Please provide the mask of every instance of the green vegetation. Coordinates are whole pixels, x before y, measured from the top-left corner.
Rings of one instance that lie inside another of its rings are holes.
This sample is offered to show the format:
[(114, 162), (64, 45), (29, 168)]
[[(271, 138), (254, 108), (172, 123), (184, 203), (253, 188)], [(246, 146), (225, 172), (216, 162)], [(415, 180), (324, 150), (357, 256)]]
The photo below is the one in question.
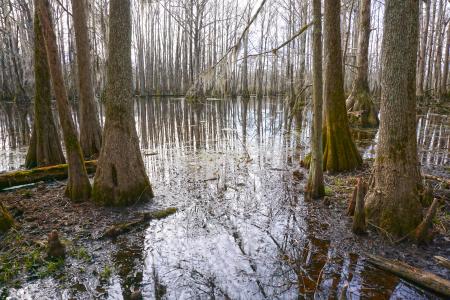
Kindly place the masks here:
[(112, 269), (109, 265), (105, 265), (103, 269), (100, 273), (99, 276), (100, 274), (100, 279), (105, 281), (109, 279), (111, 277), (112, 273)]

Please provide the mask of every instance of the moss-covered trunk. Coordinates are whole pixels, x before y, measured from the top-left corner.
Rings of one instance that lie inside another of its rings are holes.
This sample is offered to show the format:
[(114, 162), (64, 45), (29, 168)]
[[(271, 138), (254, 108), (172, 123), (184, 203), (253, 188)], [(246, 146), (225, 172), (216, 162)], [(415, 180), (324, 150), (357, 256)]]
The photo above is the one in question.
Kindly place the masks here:
[(57, 106), (63, 133), (69, 167), (69, 177), (66, 189), (66, 196), (75, 201), (79, 201), (86, 200), (90, 195), (91, 188), (85, 167), (82, 151), (77, 138), (77, 133), (72, 118), (68, 102), (67, 92), (64, 85), (62, 69), (55, 34), (53, 27), (50, 6), (48, 0), (35, 0), (38, 11), (45, 43), (45, 47), (47, 52), (47, 57), (54, 91), (56, 98)]
[(341, 43), (340, 28), (340, 1), (336, 0), (326, 0), (324, 7), (324, 16), (325, 51), (326, 55), (324, 93), (325, 102), (324, 139), (324, 169), (333, 172), (337, 172), (355, 169), (362, 165), (362, 159), (352, 139), (349, 128), (345, 104), (344, 85), (343, 81)]
[(25, 167), (30, 168), (61, 164), (65, 162), (61, 144), (52, 113), (51, 102), (51, 94), (50, 75), (47, 60), (47, 55), (43, 36), (38, 15), (36, 9), (34, 21), (34, 32), (35, 36), (34, 43), (34, 66), (35, 88), (34, 107), (35, 115), (30, 144), (26, 158)]
[(100, 152), (101, 144), (101, 130), (98, 117), (96, 104), (94, 98), (94, 91), (92, 77), (90, 50), (86, 14), (86, 7), (85, 0), (72, 0), (72, 8), (76, 42), (77, 58), (78, 82), (78, 87), (80, 106), (80, 144), (85, 157), (96, 158)]
[(130, 0), (110, 0), (110, 27), (108, 51), (109, 55), (107, 70), (107, 82), (105, 102), (106, 114), (102, 148), (100, 154), (93, 190), (93, 199), (98, 203), (104, 205), (121, 206), (134, 204), (138, 201), (144, 201), (154, 196), (144, 165), (140, 150), (139, 143), (134, 121), (133, 109), (132, 86), (131, 41), (131, 23)]
[(368, 218), (375, 224), (391, 234), (401, 237), (410, 233), (420, 223), (422, 216), (419, 197), (420, 179), (420, 173), (417, 155), (416, 128), (416, 98), (415, 94), (419, 7), (419, 2), (411, 0), (405, 1), (391, 1), (386, 1), (382, 65), (381, 98), (379, 139), (374, 166), (374, 173), (367, 197), (365, 206)]

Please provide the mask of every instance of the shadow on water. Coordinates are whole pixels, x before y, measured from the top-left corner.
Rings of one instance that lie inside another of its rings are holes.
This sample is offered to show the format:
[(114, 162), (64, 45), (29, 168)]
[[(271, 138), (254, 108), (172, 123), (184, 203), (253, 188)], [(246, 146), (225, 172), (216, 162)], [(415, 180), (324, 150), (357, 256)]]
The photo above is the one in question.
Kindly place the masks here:
[[(99, 286), (99, 294), (114, 299), (128, 299), (134, 289), (139, 289), (145, 299), (360, 299), (368, 298), (387, 299), (431, 299), (435, 297), (365, 263), (361, 257), (352, 253), (341, 254), (320, 234), (331, 225), (316, 217), (303, 197), (304, 180), (299, 181), (292, 179), (292, 171), (298, 168), (298, 161), (308, 152), (311, 116), (310, 110), (306, 108), (301, 119), (298, 115), (292, 122), (285, 122), (289, 115), (280, 99), (224, 100), (210, 100), (201, 105), (189, 105), (182, 99), (137, 99), (135, 106), (135, 117), (145, 165), (155, 190), (155, 205), (176, 206), (179, 212), (163, 220), (151, 222), (142, 239), (118, 240), (111, 256), (113, 271), (111, 278)], [(427, 167), (439, 170), (447, 166), (449, 133), (448, 118), (429, 115), (419, 117), (418, 140), (423, 149), (432, 147), (433, 151), (421, 151), (421, 160)], [(376, 131), (354, 130), (353, 134), (363, 155), (367, 158), (373, 157), (376, 140)], [(6, 140), (13, 140), (7, 112), (0, 115), (0, 140), (6, 156), (21, 158)], [(5, 158), (2, 153), (1, 169), (17, 168), (17, 160)], [(28, 294), (38, 293), (39, 283), (33, 287), (24, 287)], [(73, 286), (66, 289), (63, 299), (75, 294)], [(77, 297), (83, 297), (83, 289), (78, 289)], [(42, 281), (43, 286), (56, 284)], [(436, 152), (440, 157), (427, 157)]]

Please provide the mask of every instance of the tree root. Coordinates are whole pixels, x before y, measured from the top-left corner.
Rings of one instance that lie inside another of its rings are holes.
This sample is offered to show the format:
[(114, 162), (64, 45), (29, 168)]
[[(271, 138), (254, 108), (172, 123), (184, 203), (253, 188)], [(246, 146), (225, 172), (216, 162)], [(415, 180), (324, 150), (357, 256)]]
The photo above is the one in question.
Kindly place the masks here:
[[(355, 198), (353, 223), (352, 228), (352, 232), (356, 234), (362, 234), (366, 233), (366, 224), (364, 206), (364, 199), (367, 192), (368, 188), (367, 184), (359, 177), (356, 186)], [(352, 201), (353, 203), (353, 198)]]
[(432, 237), (432, 222), (433, 218), (436, 213), (439, 201), (435, 198), (432, 203), (428, 210), (426, 215), (422, 222), (419, 224), (414, 233), (413, 239), (419, 244), (427, 243), (431, 241)]

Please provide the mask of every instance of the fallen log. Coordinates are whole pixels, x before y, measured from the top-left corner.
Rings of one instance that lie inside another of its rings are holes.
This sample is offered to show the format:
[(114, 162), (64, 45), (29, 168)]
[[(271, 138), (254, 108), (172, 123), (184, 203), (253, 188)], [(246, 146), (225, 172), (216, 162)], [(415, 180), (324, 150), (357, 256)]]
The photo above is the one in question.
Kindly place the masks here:
[[(16, 171), (0, 174), (0, 191), (4, 189), (16, 186), (34, 183), (42, 181), (53, 180), (60, 180), (68, 178), (68, 164), (61, 164), (52, 166), (36, 168), (28, 170), (22, 170)], [(91, 161), (85, 161), (86, 170), (90, 174), (95, 173), (97, 165), (96, 159)]]
[(106, 237), (113, 238), (117, 236), (128, 232), (135, 228), (139, 227), (151, 220), (157, 220), (165, 218), (173, 214), (178, 210), (174, 207), (170, 207), (165, 209), (149, 212), (142, 213), (140, 218), (127, 222), (123, 223), (115, 224), (106, 229), (104, 233), (101, 236), (101, 238), (108, 238)]
[(450, 260), (441, 256), (434, 256), (434, 258), (438, 263), (439, 264), (450, 270)]
[(450, 281), (440, 277), (432, 273), (418, 269), (407, 264), (403, 262), (395, 260), (390, 260), (379, 256), (367, 254), (365, 259), (370, 263), (381, 269), (392, 273), (396, 275), (401, 278), (414, 283), (424, 288), (428, 289), (445, 296), (450, 298)]

